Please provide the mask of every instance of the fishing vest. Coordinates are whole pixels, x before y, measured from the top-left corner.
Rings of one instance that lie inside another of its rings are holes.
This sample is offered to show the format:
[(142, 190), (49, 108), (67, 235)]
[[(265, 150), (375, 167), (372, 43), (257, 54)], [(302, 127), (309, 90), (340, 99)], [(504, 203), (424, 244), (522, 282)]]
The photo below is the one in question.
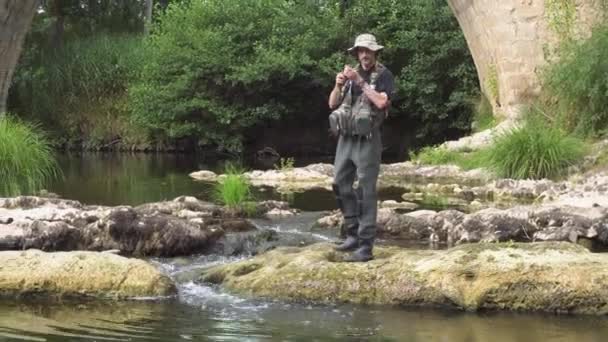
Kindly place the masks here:
[[(329, 115), (330, 130), (334, 135), (357, 136), (371, 138), (374, 129), (380, 127), (386, 117), (387, 112), (383, 109), (378, 109), (363, 93), (353, 102), (353, 93), (352, 95), (353, 82), (349, 81), (343, 88), (341, 96), (343, 99), (341, 105)], [(376, 66), (370, 75), (370, 80), (369, 84), (372, 89), (375, 89), (378, 78), (386, 69), (382, 64), (376, 62)], [(359, 64), (356, 68), (358, 72), (362, 69)]]

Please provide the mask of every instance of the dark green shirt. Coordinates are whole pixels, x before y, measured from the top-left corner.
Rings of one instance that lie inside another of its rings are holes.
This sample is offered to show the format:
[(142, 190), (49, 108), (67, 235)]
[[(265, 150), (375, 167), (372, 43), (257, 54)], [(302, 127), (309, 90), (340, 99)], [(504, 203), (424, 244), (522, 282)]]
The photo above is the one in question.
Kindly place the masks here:
[[(383, 73), (378, 76), (376, 83), (375, 90), (380, 93), (385, 92), (390, 100), (393, 99), (395, 94), (394, 77), (391, 71), (386, 67)], [(353, 89), (352, 96), (353, 104), (357, 99), (362, 93), (362, 89), (357, 85), (352, 82), (348, 82), (348, 86), (352, 85)], [(362, 70), (359, 73), (362, 78), (370, 85), (371, 70), (368, 71)], [(350, 90), (347, 87), (346, 91)]]

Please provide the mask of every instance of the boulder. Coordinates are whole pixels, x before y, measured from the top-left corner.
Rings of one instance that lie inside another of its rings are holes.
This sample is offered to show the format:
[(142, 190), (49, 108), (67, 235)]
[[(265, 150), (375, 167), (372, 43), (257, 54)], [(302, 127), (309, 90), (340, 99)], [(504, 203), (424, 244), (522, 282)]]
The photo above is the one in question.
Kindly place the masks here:
[(441, 251), (403, 249), (394, 247), (375, 249), (376, 259), (366, 263), (353, 263), (341, 262), (344, 254), (335, 252), (330, 244), (322, 243), (303, 248), (289, 247), (279, 248), (251, 259), (204, 270), (198, 280), (222, 285), (231, 291), (247, 296), (264, 297), (284, 300), (325, 303), (347, 302), (354, 303), (453, 307), (471, 311), (487, 309), (496, 310), (533, 311), (586, 314), (608, 314), (608, 255), (592, 253), (577, 244), (559, 243), (532, 243), (468, 244)]
[(0, 252), (0, 295), (11, 297), (25, 297), (33, 295), (46, 295), (54, 297), (90, 297), (113, 298), (154, 297), (164, 297), (176, 294), (176, 288), (171, 279), (161, 273), (155, 268), (143, 260), (130, 259), (109, 253), (91, 252), (64, 252), (48, 253), (37, 250), (9, 251)]

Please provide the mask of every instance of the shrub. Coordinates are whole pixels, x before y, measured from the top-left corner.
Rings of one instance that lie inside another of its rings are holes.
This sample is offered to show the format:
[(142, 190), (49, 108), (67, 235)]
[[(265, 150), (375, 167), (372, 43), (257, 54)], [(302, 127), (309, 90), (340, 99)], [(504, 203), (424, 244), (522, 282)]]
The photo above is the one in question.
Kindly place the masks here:
[(397, 90), (391, 117), (406, 116), (411, 124), (417, 126), (416, 135), (424, 139), (436, 141), (445, 137), (444, 131), (459, 132), (470, 128), (470, 109), (467, 99), (478, 90), (476, 72), (462, 33), (448, 5), (443, 0), (297, 1), (271, 0), (193, 0), (172, 4), (160, 16), (151, 36), (147, 41), (142, 75), (129, 88), (129, 104), (137, 122), (151, 130), (157, 139), (196, 138), (200, 145), (216, 146), (224, 150), (241, 151), (249, 128), (270, 120), (285, 118), (297, 123), (314, 116), (321, 118), (327, 115), (327, 97), (337, 73), (345, 63), (355, 64), (354, 60), (343, 53), (358, 33), (371, 32), (387, 47), (379, 59), (392, 70), (396, 78)]
[(595, 135), (604, 131), (608, 128), (608, 76), (608, 28), (608, 24), (595, 29), (589, 39), (581, 42), (572, 42), (564, 46), (561, 52), (560, 60), (549, 68), (544, 76), (545, 87), (551, 97), (550, 106), (555, 108), (560, 114), (559, 120), (567, 130), (584, 136)]
[(61, 49), (47, 49), (40, 47), (25, 54), (16, 72), (14, 80), (12, 108), (42, 122), (48, 127), (72, 137), (83, 137), (94, 140), (105, 140), (129, 134), (134, 130), (129, 122), (128, 109), (126, 102), (126, 93), (129, 80), (138, 76), (142, 57), (142, 38), (138, 35), (114, 35), (102, 34), (97, 36), (77, 38), (67, 41)]
[(558, 127), (551, 125), (539, 118), (532, 118), (527, 119), (522, 125), (497, 137), (491, 147), (486, 151), (487, 155), (486, 165), (502, 177), (521, 179), (532, 179), (551, 178), (563, 175), (568, 166), (572, 165), (584, 156), (585, 146), (582, 140), (568, 134)]
[(13, 196), (22, 193), (30, 193), (41, 189), (47, 181), (59, 175), (59, 170), (47, 140), (43, 134), (37, 131), (36, 127), (19, 121), (10, 117), (0, 118), (0, 195)]

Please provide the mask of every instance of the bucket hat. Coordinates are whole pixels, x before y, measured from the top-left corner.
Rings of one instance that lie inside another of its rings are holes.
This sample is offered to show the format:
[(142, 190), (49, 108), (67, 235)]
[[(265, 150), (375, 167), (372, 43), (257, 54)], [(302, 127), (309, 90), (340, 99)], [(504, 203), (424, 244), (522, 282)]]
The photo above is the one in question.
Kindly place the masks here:
[(367, 34), (362, 34), (356, 37), (355, 41), (354, 46), (348, 49), (347, 51), (355, 56), (357, 53), (357, 48), (362, 47), (366, 48), (375, 52), (382, 50), (384, 46), (378, 44), (374, 35), (366, 33)]

